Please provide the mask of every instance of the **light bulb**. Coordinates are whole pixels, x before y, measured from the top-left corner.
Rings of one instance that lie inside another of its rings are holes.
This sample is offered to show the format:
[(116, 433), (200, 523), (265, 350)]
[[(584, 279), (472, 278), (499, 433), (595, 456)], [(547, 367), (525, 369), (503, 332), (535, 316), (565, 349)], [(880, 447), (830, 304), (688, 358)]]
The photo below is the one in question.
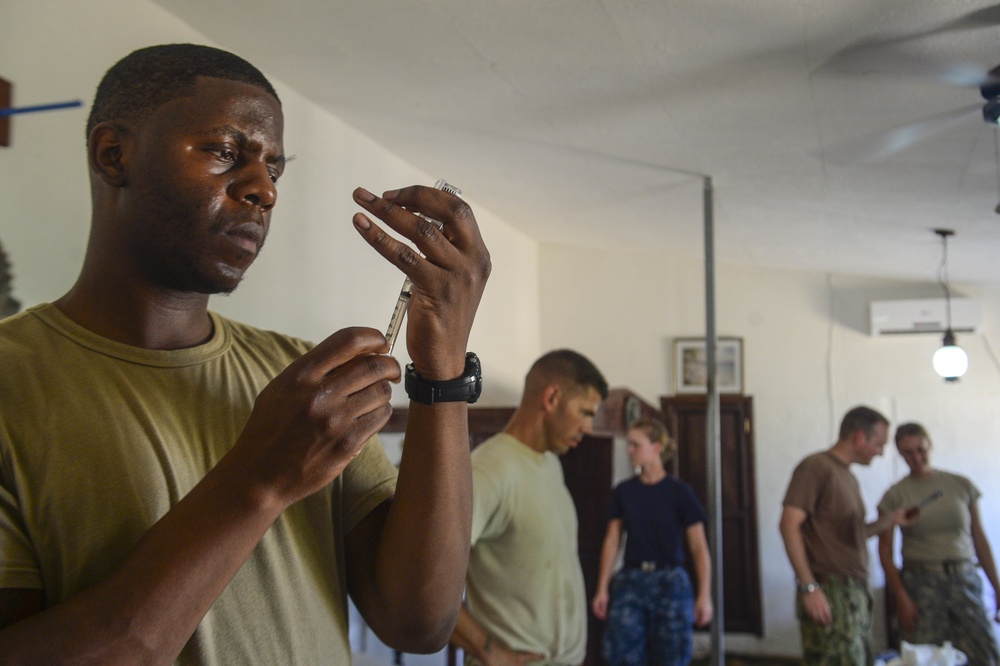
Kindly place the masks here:
[(964, 350), (956, 345), (953, 333), (949, 330), (945, 335), (943, 346), (936, 350), (932, 358), (932, 364), (937, 374), (949, 381), (955, 381), (966, 373), (969, 364), (968, 356)]

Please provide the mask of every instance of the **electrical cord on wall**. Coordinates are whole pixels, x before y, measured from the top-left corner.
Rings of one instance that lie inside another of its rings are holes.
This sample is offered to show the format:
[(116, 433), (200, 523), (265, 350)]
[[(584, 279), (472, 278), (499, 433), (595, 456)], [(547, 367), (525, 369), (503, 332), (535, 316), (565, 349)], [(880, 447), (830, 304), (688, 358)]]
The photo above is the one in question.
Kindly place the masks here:
[(987, 337), (984, 334), (982, 337), (984, 345), (991, 359), (994, 363), (1000, 373), (1000, 361), (991, 346)]

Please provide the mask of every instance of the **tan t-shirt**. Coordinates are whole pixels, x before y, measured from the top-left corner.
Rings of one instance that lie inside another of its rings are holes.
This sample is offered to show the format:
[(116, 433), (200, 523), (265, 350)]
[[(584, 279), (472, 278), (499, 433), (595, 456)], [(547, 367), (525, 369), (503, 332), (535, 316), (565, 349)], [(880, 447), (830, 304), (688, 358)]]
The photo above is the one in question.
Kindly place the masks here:
[(938, 489), (944, 493), (921, 510), (919, 518), (911, 525), (900, 528), (903, 536), (901, 550), (904, 561), (939, 562), (947, 560), (975, 560), (975, 550), (971, 533), (971, 517), (970, 506), (979, 499), (981, 492), (968, 478), (936, 469), (928, 478), (917, 479), (907, 476), (889, 489), (879, 504), (879, 509), (887, 514), (899, 508), (915, 506)]
[(802, 526), (802, 533), (809, 562), (814, 575), (836, 574), (848, 576), (861, 580), (867, 580), (868, 553), (866, 543), (865, 507), (858, 484), (848, 465), (827, 450), (805, 457), (794, 471), (782, 505), (796, 507), (806, 512), (807, 517)]
[[(50, 607), (106, 576), (154, 523), (181, 499), (234, 444), (262, 387), (311, 345), (302, 341), (245, 326), (212, 314), (214, 336), (202, 346), (176, 351), (152, 351), (115, 343), (78, 326), (51, 305), (42, 305), (0, 322), (0, 588), (41, 588)], [(349, 662), (343, 538), (366, 514), (393, 494), (396, 474), (377, 441), (372, 440), (330, 487), (293, 505), (280, 516), (209, 611), (178, 659), (178, 664), (328, 664)]]
[(538, 453), (510, 435), (500, 433), (473, 450), (473, 500), (472, 549), (467, 579), (467, 598), (470, 612), (488, 631), (514, 650), (544, 654), (546, 663), (579, 664), (585, 658), (587, 608), (582, 570), (578, 554), (577, 530), (578, 524), (575, 506), (565, 484), (560, 462), (552, 452)]

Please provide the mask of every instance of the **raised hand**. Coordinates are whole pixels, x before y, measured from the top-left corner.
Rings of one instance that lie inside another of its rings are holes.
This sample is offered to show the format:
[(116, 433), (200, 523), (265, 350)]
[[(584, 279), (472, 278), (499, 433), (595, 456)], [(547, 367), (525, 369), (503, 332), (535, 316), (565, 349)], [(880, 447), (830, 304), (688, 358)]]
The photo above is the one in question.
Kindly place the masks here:
[[(413, 242), (419, 252), (408, 245), (393, 238), (362, 212), (354, 216), (354, 224), (369, 244), (410, 278), (414, 286), (409, 306), (406, 338), (408, 351), (418, 373), (427, 379), (452, 379), (463, 373), (466, 348), (474, 317), (491, 270), (491, 260), (470, 207), (464, 200), (447, 192), (426, 186), (413, 186), (387, 192), (380, 198), (360, 187), (354, 191), (355, 201), (392, 229)], [(444, 224), (442, 230), (411, 212), (417, 211)]]

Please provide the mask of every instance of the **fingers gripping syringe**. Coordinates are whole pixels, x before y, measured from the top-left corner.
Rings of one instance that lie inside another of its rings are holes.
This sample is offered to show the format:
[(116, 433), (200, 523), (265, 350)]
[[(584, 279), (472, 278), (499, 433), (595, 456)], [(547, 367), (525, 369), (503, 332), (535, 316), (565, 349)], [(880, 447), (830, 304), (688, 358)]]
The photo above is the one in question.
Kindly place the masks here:
[[(389, 353), (391, 353), (400, 330), (412, 295), (413, 285), (410, 279), (406, 277), (402, 286), (399, 297), (391, 316), (385, 336), (389, 346)], [(450, 184), (443, 179), (438, 179), (434, 187), (459, 197), (463, 196), (461, 190)], [(435, 225), (439, 230), (443, 228), (443, 223), (418, 212), (413, 213)]]

